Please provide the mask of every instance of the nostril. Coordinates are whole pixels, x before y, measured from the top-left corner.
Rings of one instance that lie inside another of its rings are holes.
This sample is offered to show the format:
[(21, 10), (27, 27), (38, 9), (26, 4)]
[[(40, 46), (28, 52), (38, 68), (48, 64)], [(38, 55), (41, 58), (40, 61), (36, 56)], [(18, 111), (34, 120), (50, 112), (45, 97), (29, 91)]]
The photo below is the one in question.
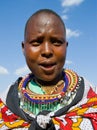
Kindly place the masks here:
[(53, 56), (53, 54), (51, 53), (43, 53), (41, 54), (43, 58), (44, 57), (49, 58)]

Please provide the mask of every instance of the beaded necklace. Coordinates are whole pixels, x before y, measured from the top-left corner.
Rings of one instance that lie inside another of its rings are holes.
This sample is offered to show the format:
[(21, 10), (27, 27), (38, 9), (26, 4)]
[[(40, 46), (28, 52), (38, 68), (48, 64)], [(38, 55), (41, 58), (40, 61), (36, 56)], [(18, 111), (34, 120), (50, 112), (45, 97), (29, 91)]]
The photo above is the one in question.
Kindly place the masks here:
[(62, 89), (64, 84), (64, 80), (60, 80), (56, 85), (48, 86), (44, 86), (40, 84), (40, 83), (35, 80), (38, 86), (40, 86), (44, 93), (45, 94), (53, 94), (57, 93), (57, 92), (59, 88)]
[(38, 94), (32, 91), (33, 92), (29, 92), (27, 89), (27, 86), (29, 82), (33, 79), (34, 75), (32, 74), (30, 74), (24, 77), (20, 83), (18, 89), (19, 87), (19, 92), (18, 92), (20, 99), (20, 106), (24, 111), (33, 113), (34, 114), (38, 114), (39, 111), (47, 110), (51, 111), (55, 111), (60, 108), (63, 106), (61, 105), (66, 105), (72, 101), (73, 100), (69, 100), (72, 98), (73, 99), (77, 91), (78, 86), (79, 88), (80, 79), (75, 72), (74, 72), (70, 70), (65, 70), (63, 71), (64, 83), (64, 87), (62, 91), (58, 93), (54, 94)]

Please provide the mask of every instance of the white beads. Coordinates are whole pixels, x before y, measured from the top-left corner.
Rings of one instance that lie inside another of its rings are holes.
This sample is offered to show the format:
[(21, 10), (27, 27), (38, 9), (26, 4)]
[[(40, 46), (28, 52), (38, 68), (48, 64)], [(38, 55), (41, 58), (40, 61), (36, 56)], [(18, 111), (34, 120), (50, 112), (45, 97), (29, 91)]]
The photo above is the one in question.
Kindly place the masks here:
[(47, 125), (51, 119), (50, 116), (40, 115), (38, 115), (37, 118), (37, 122), (41, 128), (46, 129)]

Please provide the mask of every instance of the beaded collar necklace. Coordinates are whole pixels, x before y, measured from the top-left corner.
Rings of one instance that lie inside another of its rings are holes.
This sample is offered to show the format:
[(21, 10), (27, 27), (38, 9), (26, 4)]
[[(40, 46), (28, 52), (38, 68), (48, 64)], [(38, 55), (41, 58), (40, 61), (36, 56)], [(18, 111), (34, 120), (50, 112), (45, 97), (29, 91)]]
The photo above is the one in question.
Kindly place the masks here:
[[(58, 93), (59, 90), (60, 92), (60, 88), (62, 90), (64, 86), (64, 80), (60, 80), (56, 85), (49, 86), (51, 85), (47, 86), (44, 86), (40, 84), (37, 80), (35, 80), (36, 84), (42, 89), (44, 95), (45, 94), (51, 94), (49, 95), (53, 94)], [(31, 90), (29, 88), (28, 86), (28, 90)]]
[(59, 103), (63, 103), (61, 104), (66, 105), (72, 96), (73, 95), (76, 93), (77, 89), (79, 86), (80, 80), (76, 73), (70, 70), (64, 70), (63, 72), (64, 82), (64, 86), (63, 90), (59, 93), (55, 94), (38, 94), (33, 92), (29, 93), (26, 88), (29, 82), (33, 79), (34, 75), (32, 74), (30, 74), (24, 77), (21, 81), (18, 88), (19, 89), (18, 93), (20, 98), (20, 106), (23, 110), (28, 111), (30, 111), (32, 113), (37, 114), (37, 109), (39, 109), (39, 111), (46, 110), (53, 111), (57, 109), (56, 106), (58, 106)]

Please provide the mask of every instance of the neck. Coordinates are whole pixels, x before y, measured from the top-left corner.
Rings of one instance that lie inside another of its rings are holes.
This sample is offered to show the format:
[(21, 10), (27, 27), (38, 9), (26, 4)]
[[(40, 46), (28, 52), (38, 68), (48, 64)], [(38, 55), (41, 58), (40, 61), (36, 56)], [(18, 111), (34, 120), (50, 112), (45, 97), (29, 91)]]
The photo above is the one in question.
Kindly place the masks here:
[(52, 86), (57, 84), (60, 80), (64, 80), (64, 78), (62, 74), (61, 72), (61, 74), (56, 77), (56, 78), (51, 81), (46, 81), (39, 79), (36, 77), (35, 76), (35, 81), (41, 85), (44, 86)]

